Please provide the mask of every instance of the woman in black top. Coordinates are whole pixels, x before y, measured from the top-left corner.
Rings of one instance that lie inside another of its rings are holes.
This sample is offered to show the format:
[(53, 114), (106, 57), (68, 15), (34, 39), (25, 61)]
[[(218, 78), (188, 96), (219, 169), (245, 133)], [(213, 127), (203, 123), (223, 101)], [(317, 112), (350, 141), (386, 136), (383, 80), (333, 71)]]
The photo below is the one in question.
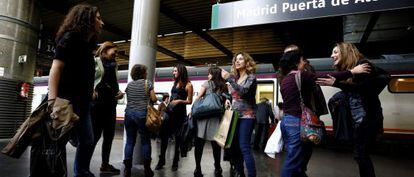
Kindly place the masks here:
[(179, 153), (180, 142), (179, 131), (178, 131), (182, 126), (187, 115), (186, 108), (186, 104), (192, 104), (193, 91), (193, 87), (190, 81), (189, 81), (186, 67), (184, 65), (178, 64), (173, 70), (174, 84), (171, 91), (171, 101), (167, 108), (168, 118), (164, 120), (162, 129), (160, 133), (161, 139), (161, 150), (158, 163), (155, 169), (157, 170), (162, 168), (165, 164), (165, 154), (168, 144), (168, 138), (175, 134), (175, 149), (174, 158), (172, 166), (172, 170), (175, 171), (178, 169)]
[(79, 121), (75, 124), (75, 134), (78, 142), (74, 167), (74, 173), (75, 177), (86, 176), (94, 176), (89, 169), (90, 161), (93, 154), (94, 143), (94, 139), (90, 114), (90, 103), (92, 96), (94, 81), (94, 66), (93, 50), (95, 49), (97, 36), (104, 25), (97, 7), (85, 4), (81, 4), (73, 7), (66, 16), (62, 24), (59, 28), (56, 38), (57, 45), (54, 58), (49, 76), (49, 93), (48, 98), (53, 105), (53, 100), (57, 97), (68, 99), (72, 103), (75, 113), (80, 117)]
[(370, 148), (375, 140), (376, 136), (383, 131), (383, 115), (379, 95), (384, 88), (388, 83), (388, 76), (381, 79), (378, 77), (382, 71), (385, 76), (389, 75), (381, 69), (375, 67), (367, 60), (364, 57), (353, 44), (344, 42), (342, 43), (337, 43), (333, 49), (331, 57), (334, 62), (333, 66), (338, 71), (343, 71), (361, 64), (368, 64), (372, 69), (370, 73), (358, 75), (345, 81), (338, 81), (333, 78), (327, 79), (319, 79), (319, 84), (337, 87), (346, 93), (350, 98), (349, 100), (352, 117), (354, 121), (354, 131), (353, 135), (354, 145), (354, 158), (357, 162), (359, 167), (359, 172), (361, 177), (375, 177), (375, 173), (373, 164), (369, 156)]

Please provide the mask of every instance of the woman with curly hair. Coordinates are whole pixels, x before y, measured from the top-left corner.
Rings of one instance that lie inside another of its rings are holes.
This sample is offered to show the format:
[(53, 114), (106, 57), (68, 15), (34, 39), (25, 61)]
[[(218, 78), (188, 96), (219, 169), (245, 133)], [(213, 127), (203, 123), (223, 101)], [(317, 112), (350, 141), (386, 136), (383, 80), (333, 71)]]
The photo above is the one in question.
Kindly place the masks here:
[(256, 174), (255, 162), (252, 154), (250, 145), (252, 132), (255, 124), (256, 115), (255, 114), (257, 80), (254, 74), (256, 69), (256, 64), (252, 57), (247, 53), (243, 52), (239, 52), (234, 55), (235, 56), (232, 61), (232, 75), (226, 71), (222, 69), (222, 77), (230, 84), (229, 88), (232, 98), (232, 106), (234, 110), (238, 112), (239, 119), (233, 141), (231, 147), (232, 148), (230, 161), (235, 165), (236, 171), (236, 176), (244, 176), (244, 167), (243, 163), (246, 163), (247, 172), (249, 177), (254, 177)]
[(96, 42), (97, 36), (100, 32), (104, 24), (101, 18), (98, 8), (87, 4), (82, 4), (72, 7), (66, 16), (56, 35), (56, 41), (57, 45), (49, 76), (49, 93), (48, 97), (50, 105), (57, 97), (69, 100), (73, 106), (74, 112), (80, 117), (79, 121), (75, 124), (74, 132), (77, 143), (77, 148), (74, 166), (74, 173), (75, 177), (87, 177), (94, 176), (89, 169), (91, 159), (93, 154), (94, 146), (94, 139), (90, 111), (91, 102), (94, 84), (95, 63), (94, 62), (93, 51), (96, 47)]

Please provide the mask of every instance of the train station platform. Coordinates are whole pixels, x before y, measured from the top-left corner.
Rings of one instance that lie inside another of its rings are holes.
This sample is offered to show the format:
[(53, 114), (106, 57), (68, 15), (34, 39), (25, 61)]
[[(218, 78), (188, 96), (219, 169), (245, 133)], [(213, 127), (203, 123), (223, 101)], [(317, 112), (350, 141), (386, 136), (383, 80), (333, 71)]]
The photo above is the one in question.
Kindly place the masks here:
[[(326, 148), (316, 147), (309, 163), (307, 175), (310, 177), (358, 177), (358, 168), (356, 164), (353, 160), (351, 151), (343, 149), (339, 151), (331, 148)], [(372, 157), (375, 167), (377, 177), (412, 177), (414, 173), (414, 160), (412, 156), (396, 155), (393, 153), (375, 153)], [(2, 154), (0, 156), (0, 177), (29, 177), (29, 172), (30, 152), (28, 148), (20, 159), (14, 159)], [(191, 177), (195, 168), (194, 155), (193, 150), (188, 153), (188, 157), (180, 159), (178, 171), (174, 172), (171, 169), (173, 154), (173, 146), (169, 146), (167, 153), (167, 157), (166, 164), (162, 170), (154, 170), (156, 177)], [(272, 159), (263, 153), (254, 151), (254, 153), (258, 177), (279, 177), (282, 166), (283, 154), (275, 159)], [(110, 162), (117, 168), (122, 169), (123, 149), (122, 137), (117, 135), (113, 143)], [(214, 177), (214, 171), (212, 151), (210, 143), (206, 143), (202, 161), (202, 171), (205, 177)], [(101, 142), (99, 142), (94, 154), (91, 164), (91, 171), (98, 177), (122, 177), (122, 171), (120, 175), (114, 175), (100, 174), (99, 169), (101, 162)], [(75, 148), (69, 144), (67, 146), (67, 161), (69, 177), (73, 176), (73, 164), (75, 153)], [(156, 141), (152, 141), (152, 156), (153, 160), (151, 166), (153, 168), (157, 165), (160, 143)], [(134, 177), (144, 176), (143, 166), (135, 165), (132, 173)], [(223, 177), (230, 177), (229, 170), (230, 166), (228, 162), (222, 160), (221, 164), (223, 169)], [(0, 140), (0, 148), (4, 147), (8, 141), (6, 140)]]

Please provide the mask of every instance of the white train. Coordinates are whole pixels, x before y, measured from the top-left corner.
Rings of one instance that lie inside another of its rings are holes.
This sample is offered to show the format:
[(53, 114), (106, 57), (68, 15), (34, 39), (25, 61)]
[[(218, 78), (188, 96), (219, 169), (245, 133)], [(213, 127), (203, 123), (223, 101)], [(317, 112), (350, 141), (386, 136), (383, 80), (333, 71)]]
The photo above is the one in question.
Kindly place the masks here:
[[(384, 89), (380, 96), (384, 115), (384, 129), (386, 134), (406, 135), (410, 136), (414, 135), (414, 103), (411, 101), (414, 100), (414, 54), (408, 54), (404, 55), (387, 55), (379, 59), (372, 60), (376, 65), (390, 72), (393, 78), (386, 89)], [(258, 87), (256, 97), (257, 102), (262, 97), (266, 97), (273, 103), (281, 102), (282, 99), (280, 95), (277, 74), (274, 69), (272, 64), (258, 64), (257, 69)], [(170, 94), (170, 90), (173, 84), (172, 73), (172, 67), (168, 68), (157, 68), (155, 72), (155, 92), (158, 93), (159, 98), (162, 98), (162, 94)], [(196, 97), (200, 89), (201, 85), (207, 78), (207, 73), (208, 67), (187, 67), (188, 71), (189, 77), (194, 87), (194, 97)], [(47, 86), (48, 76), (37, 77), (33, 80), (35, 85), (33, 98), (32, 111), (38, 105), (47, 92)], [(329, 58), (319, 58), (315, 59), (308, 59), (318, 72), (322, 72), (331, 71), (332, 60)], [(117, 119), (118, 123), (123, 123), (124, 111), (126, 102), (125, 98), (118, 101), (117, 112)], [(119, 81), (121, 91), (126, 90), (128, 71), (119, 71)], [(330, 87), (322, 87), (327, 103), (329, 98), (340, 89)], [(332, 122), (329, 114), (320, 117), (325, 123), (328, 130), (332, 130)], [(231, 67), (227, 66), (223, 68), (229, 71)], [(188, 105), (187, 107), (188, 111), (192, 105)]]

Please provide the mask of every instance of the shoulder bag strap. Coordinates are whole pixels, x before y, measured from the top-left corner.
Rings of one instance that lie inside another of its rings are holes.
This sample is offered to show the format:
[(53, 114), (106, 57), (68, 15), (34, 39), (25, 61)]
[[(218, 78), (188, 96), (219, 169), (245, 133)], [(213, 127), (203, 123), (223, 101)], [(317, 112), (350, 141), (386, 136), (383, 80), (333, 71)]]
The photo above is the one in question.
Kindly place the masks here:
[(149, 98), (148, 99), (148, 103), (146, 104), (150, 105), (150, 95), (148, 87), (148, 82), (149, 81), (145, 80), (144, 88), (145, 92)]
[(305, 106), (304, 105), (304, 101), (301, 93), (301, 73), (299, 70), (299, 72), (295, 74), (295, 78), (296, 84), (298, 88), (300, 97), (301, 107)]
[[(208, 90), (206, 91), (210, 91), (208, 92), (213, 93), (214, 91), (212, 90), (214, 90), (212, 82), (214, 81), (207, 81), (209, 86)], [(215, 85), (214, 84), (214, 86), (215, 86)]]

